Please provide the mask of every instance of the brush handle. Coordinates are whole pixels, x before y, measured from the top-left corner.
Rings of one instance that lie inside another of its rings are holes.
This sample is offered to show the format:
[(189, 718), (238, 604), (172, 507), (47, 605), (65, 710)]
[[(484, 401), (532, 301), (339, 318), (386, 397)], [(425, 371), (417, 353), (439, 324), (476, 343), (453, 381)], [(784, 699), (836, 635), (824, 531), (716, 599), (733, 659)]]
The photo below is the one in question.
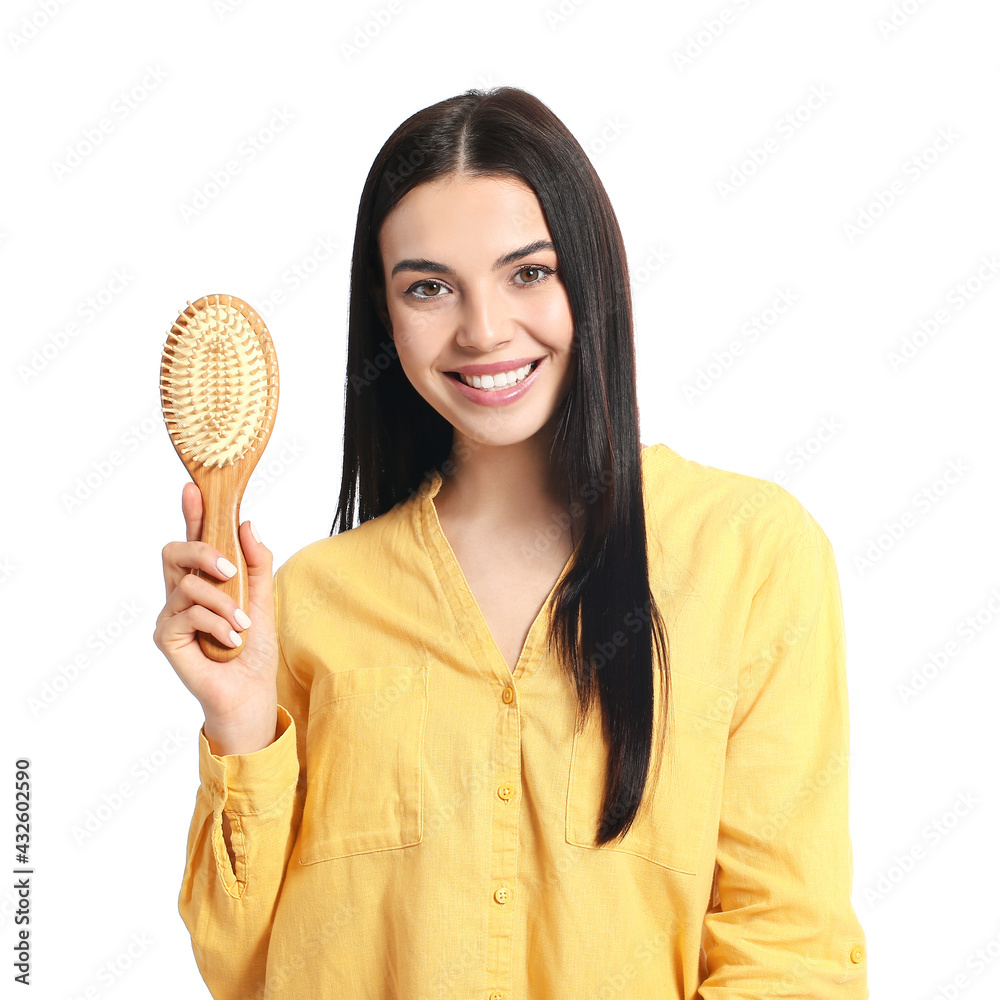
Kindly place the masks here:
[[(245, 484), (244, 476), (238, 476), (243, 482), (234, 482), (236, 470), (230, 467), (213, 475), (200, 476), (198, 484), (203, 496), (203, 511), (202, 540), (216, 549), (237, 567), (237, 573), (230, 580), (221, 580), (200, 570), (196, 571), (198, 575), (208, 580), (236, 602), (245, 612), (249, 611), (248, 569), (239, 539), (239, 509)], [(236, 648), (223, 644), (210, 633), (198, 632), (199, 645), (205, 655), (218, 662), (226, 662), (238, 656), (245, 646), (250, 629), (240, 632), (244, 642)]]

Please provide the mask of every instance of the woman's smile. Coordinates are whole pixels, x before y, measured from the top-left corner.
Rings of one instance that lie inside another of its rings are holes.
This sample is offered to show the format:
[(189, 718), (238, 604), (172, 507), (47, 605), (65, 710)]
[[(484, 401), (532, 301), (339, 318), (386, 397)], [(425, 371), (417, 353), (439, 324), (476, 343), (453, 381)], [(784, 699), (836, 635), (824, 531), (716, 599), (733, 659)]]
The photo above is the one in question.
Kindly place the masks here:
[(489, 374), (481, 375), (462, 375), (452, 372), (446, 373), (459, 393), (476, 404), (487, 406), (503, 406), (522, 398), (536, 382), (536, 375), (544, 365), (545, 358), (516, 369), (506, 369), (495, 376)]

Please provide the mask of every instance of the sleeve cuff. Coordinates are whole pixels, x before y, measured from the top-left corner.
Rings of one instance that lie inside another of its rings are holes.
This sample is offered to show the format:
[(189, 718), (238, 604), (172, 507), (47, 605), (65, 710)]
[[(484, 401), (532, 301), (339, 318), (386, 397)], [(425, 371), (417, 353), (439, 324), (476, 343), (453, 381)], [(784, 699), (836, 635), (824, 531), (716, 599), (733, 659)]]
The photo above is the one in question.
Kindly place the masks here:
[(243, 815), (259, 813), (270, 809), (287, 790), (297, 782), (299, 765), (296, 749), (295, 721), (284, 707), (278, 704), (276, 736), (271, 744), (254, 753), (219, 756), (212, 753), (203, 726), (199, 732), (199, 770), (201, 782), (218, 808), (225, 807), (228, 812)]

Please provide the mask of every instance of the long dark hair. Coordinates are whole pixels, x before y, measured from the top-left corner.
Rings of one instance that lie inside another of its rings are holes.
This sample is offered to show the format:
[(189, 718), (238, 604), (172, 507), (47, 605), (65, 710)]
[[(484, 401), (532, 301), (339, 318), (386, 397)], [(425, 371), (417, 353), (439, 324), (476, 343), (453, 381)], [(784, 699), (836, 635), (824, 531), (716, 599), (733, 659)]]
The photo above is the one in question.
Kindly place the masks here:
[[(666, 629), (649, 587), (629, 278), (621, 231), (605, 190), (580, 144), (546, 105), (520, 88), (504, 86), (486, 91), (472, 89), (421, 110), (402, 123), (386, 141), (370, 169), (360, 200), (352, 261), (342, 487), (331, 534), (380, 515), (414, 494), (433, 469), (446, 469), (454, 428), (413, 389), (399, 362), (390, 336), (378, 315), (376, 294), (385, 284), (377, 240), (384, 218), (413, 187), (449, 173), (519, 177), (536, 193), (551, 233), (574, 322), (575, 377), (558, 415), (550, 459), (565, 475), (567, 510), (584, 508), (583, 532), (575, 558), (554, 594), (549, 647), (574, 678), (579, 706), (576, 730), (581, 731), (597, 692), (608, 754), (603, 805), (595, 843), (601, 846), (627, 833), (637, 815), (649, 775), (654, 727), (654, 640), (658, 651), (664, 718), (669, 684)], [(655, 759), (661, 759), (665, 725)]]

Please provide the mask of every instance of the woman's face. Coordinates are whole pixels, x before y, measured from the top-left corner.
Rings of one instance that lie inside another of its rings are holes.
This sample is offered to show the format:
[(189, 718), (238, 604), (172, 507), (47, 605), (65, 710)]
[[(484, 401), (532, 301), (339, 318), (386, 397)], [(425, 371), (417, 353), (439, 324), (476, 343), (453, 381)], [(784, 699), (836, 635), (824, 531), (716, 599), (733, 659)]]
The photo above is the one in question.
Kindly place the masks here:
[[(462, 435), (485, 445), (513, 444), (527, 439), (549, 424), (572, 383), (573, 322), (568, 296), (557, 270), (558, 260), (541, 206), (531, 187), (514, 177), (466, 177), (453, 174), (420, 185), (408, 192), (384, 220), (379, 236), (386, 297), (383, 322), (388, 321), (396, 351), (406, 375), (420, 395)], [(477, 388), (459, 381), (453, 372), (476, 373), (487, 367), (494, 381)], [(506, 372), (507, 387), (496, 389), (504, 376)]]

